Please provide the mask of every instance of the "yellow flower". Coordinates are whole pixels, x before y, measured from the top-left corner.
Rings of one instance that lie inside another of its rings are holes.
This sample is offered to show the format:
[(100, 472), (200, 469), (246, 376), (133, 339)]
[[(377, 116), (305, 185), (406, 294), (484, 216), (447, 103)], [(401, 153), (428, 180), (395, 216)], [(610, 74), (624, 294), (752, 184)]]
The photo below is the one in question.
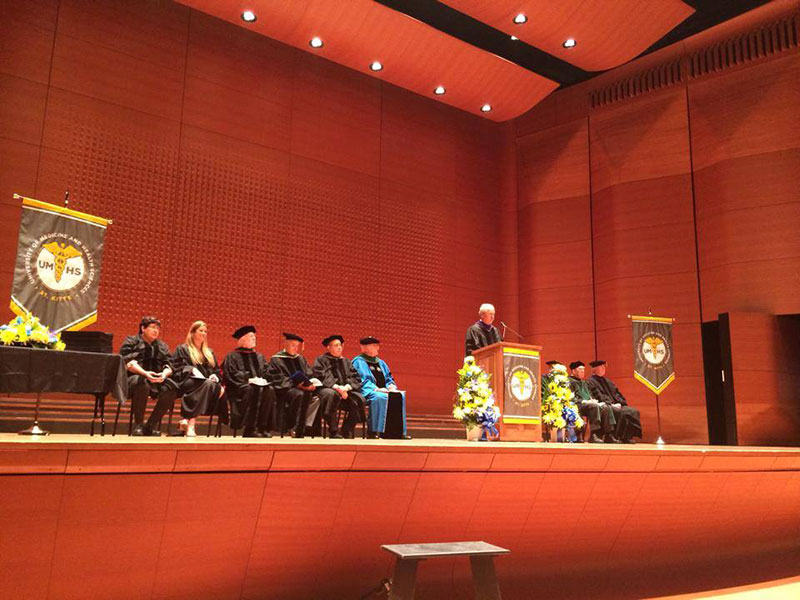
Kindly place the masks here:
[(0, 332), (0, 341), (4, 344), (10, 345), (14, 340), (16, 336), (16, 329), (8, 328)]
[(35, 329), (37, 330), (32, 331), (29, 337), (30, 341), (44, 344), (49, 344), (49, 338), (46, 332), (40, 329)]
[(58, 351), (64, 351), (66, 346), (64, 342), (59, 340), (55, 345), (54, 349)]

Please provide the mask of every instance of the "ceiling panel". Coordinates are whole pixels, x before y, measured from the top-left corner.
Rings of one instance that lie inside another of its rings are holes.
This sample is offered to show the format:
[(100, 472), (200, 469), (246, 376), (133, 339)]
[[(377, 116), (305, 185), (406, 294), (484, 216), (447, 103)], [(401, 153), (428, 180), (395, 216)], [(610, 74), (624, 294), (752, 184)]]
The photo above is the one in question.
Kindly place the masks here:
[[(692, 14), (694, 9), (680, 0), (441, 0), (442, 3), (559, 58), (588, 71), (598, 71), (613, 68), (634, 58)], [(528, 21), (520, 25), (514, 24), (514, 17), (520, 13), (526, 14)], [(562, 44), (567, 38), (574, 38), (578, 44), (567, 50)]]
[[(185, 0), (178, 0), (183, 4), (372, 76), (494, 121), (505, 121), (524, 113), (555, 89), (557, 83), (490, 53), (483, 51), (403, 14), (368, 0)], [(255, 23), (245, 23), (241, 18), (242, 11), (247, 9), (255, 12), (258, 18)], [(325, 45), (320, 49), (311, 49), (308, 41), (315, 36), (322, 38)], [(385, 68), (379, 72), (370, 71), (369, 65), (375, 60), (382, 62)], [(444, 96), (435, 96), (432, 89), (441, 84), (448, 90)], [(492, 112), (482, 113), (480, 108), (485, 102), (492, 106)]]

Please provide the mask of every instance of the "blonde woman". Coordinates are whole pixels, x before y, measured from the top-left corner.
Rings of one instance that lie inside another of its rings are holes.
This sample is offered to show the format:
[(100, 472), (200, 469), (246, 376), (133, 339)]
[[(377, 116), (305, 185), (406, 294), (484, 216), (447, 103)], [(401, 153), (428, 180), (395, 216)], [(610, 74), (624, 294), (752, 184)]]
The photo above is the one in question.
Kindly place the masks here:
[(219, 414), (223, 421), (227, 421), (227, 412), (221, 398), (224, 393), (224, 388), (221, 383), (222, 377), (219, 364), (213, 352), (207, 344), (208, 328), (204, 321), (196, 321), (192, 325), (187, 335), (185, 343), (178, 346), (173, 356), (174, 378), (179, 384), (182, 396), (180, 428), (187, 437), (196, 437), (195, 425), (197, 416)]

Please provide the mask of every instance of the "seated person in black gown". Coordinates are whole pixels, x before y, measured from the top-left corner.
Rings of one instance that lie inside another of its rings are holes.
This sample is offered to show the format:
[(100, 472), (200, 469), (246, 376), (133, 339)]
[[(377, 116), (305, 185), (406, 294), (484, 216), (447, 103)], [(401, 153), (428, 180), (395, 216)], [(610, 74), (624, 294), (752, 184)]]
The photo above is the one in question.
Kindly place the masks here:
[[(313, 375), (320, 380), (323, 386), (317, 390), (322, 403), (324, 419), (329, 423), (330, 438), (354, 438), (355, 423), (365, 421), (364, 400), (360, 393), (361, 381), (357, 371), (353, 367), (351, 361), (343, 356), (343, 346), (344, 340), (341, 335), (333, 335), (324, 339), (322, 343), (327, 349), (326, 353), (316, 358), (313, 368)], [(341, 433), (337, 432), (338, 426), (337, 412), (339, 408), (345, 409), (346, 413)]]
[(291, 432), (297, 438), (304, 437), (306, 432), (312, 433), (321, 401), (316, 391), (322, 384), (314, 376), (311, 368), (301, 353), (303, 348), (303, 338), (293, 333), (282, 333), (285, 340), (284, 349), (271, 357), (267, 370), (268, 378), (276, 392), (277, 398), (281, 405), (283, 417), (281, 425), (283, 435)]
[[(160, 436), (158, 429), (161, 419), (173, 404), (177, 395), (177, 385), (170, 377), (172, 372), (169, 348), (159, 337), (161, 332), (161, 321), (153, 315), (141, 318), (138, 335), (128, 336), (123, 342), (120, 352), (128, 372), (128, 394), (132, 401), (131, 409), (135, 426), (132, 433), (138, 436)], [(157, 401), (146, 423), (143, 423), (148, 397), (154, 397)]]
[(495, 317), (495, 309), (492, 304), (484, 303), (479, 307), (479, 320), (468, 328), (466, 333), (465, 354), (467, 356), (471, 355), (474, 350), (502, 341), (502, 337), (496, 327), (492, 324)]
[(587, 381), (591, 396), (599, 401), (609, 405), (613, 411), (616, 422), (615, 437), (623, 443), (635, 443), (634, 437), (642, 438), (642, 430), (639, 411), (629, 405), (615, 384), (609, 379), (605, 377), (606, 367), (606, 361), (600, 360), (590, 361), (593, 375)]
[[(611, 406), (605, 403), (601, 403), (592, 397), (588, 385), (584, 379), (585, 365), (582, 361), (575, 361), (569, 364), (570, 373), (569, 385), (574, 395), (574, 400), (581, 414), (590, 427), (590, 443), (616, 443), (620, 441), (613, 436), (616, 427), (616, 423)], [(580, 434), (577, 439), (581, 440)]]
[(256, 328), (251, 325), (245, 325), (236, 330), (232, 335), (237, 341), (237, 348), (228, 354), (224, 360), (222, 367), (226, 389), (226, 394), (230, 402), (230, 426), (235, 429), (244, 428), (243, 437), (268, 438), (272, 436), (269, 430), (270, 419), (276, 402), (275, 394), (266, 378), (266, 357), (254, 350), (256, 343)]
[(180, 428), (186, 437), (196, 437), (196, 420), (197, 416), (220, 414), (220, 418), (227, 422), (227, 409), (222, 416), (218, 408), (225, 405), (221, 398), (224, 392), (220, 367), (216, 357), (207, 344), (207, 325), (202, 321), (197, 321), (192, 324), (186, 338), (186, 342), (178, 346), (173, 355), (172, 364), (174, 371), (173, 378), (178, 384), (182, 395)]

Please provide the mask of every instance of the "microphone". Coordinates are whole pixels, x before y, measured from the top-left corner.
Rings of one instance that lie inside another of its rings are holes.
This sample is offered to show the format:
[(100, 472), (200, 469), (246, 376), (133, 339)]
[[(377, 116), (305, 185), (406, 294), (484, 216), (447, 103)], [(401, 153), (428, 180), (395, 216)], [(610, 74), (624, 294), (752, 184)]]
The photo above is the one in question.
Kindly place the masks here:
[(518, 336), (519, 340), (524, 340), (524, 337), (518, 332), (512, 328), (507, 325), (504, 321), (500, 321), (500, 324), (504, 327), (503, 338), (504, 340), (505, 338), (505, 333), (506, 329), (507, 329)]

